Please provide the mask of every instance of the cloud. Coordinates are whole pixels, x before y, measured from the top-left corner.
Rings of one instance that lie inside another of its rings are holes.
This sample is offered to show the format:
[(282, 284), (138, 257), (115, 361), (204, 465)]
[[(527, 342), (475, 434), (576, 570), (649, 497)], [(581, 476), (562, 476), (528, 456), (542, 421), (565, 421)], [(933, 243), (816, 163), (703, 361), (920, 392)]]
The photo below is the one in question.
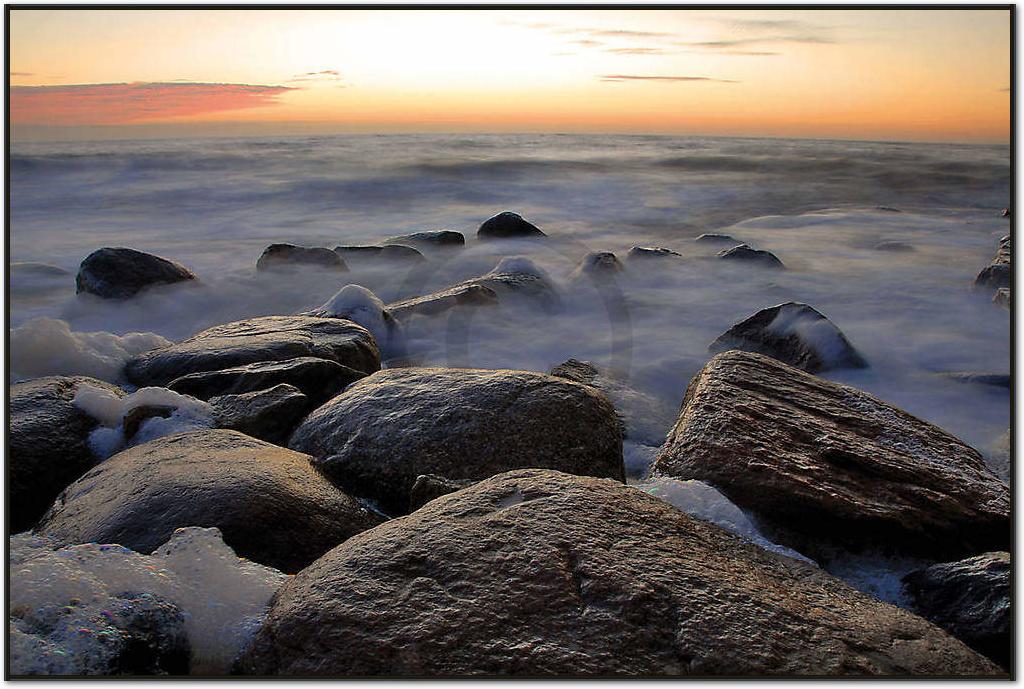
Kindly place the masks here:
[(1007, 93), (1011, 92), (1011, 90), (1008, 86), (1007, 88), (1003, 88), (997, 90), (1000, 92)]
[(28, 72), (17, 72), (13, 71), (8, 74), (12, 77), (29, 77), (34, 75), (34, 73)]
[(702, 48), (712, 50), (724, 49), (766, 44), (829, 44), (834, 43), (833, 39), (814, 35), (777, 35), (746, 38), (700, 41), (687, 41), (677, 42), (677, 45), (696, 48)]
[(287, 83), (318, 81), (341, 81), (342, 79), (340, 72), (332, 69), (324, 70), (301, 73), (287, 80)]
[(667, 53), (664, 49), (656, 48), (634, 47), (632, 48), (612, 48), (606, 49), (606, 52), (624, 55), (658, 55)]
[(280, 96), (295, 88), (282, 86), (222, 83), (136, 82), (130, 83), (62, 85), (56, 86), (11, 86), (9, 93), (10, 116), (12, 124), (61, 125), (108, 125), (191, 116), (274, 105)]
[(568, 42), (571, 44), (587, 47), (596, 47), (604, 45), (604, 42), (591, 39), (579, 39)]
[(677, 76), (655, 75), (636, 75), (612, 74), (610, 75), (602, 75), (598, 77), (601, 81), (617, 83), (632, 81), (678, 82), (708, 82), (731, 83), (740, 83), (734, 80), (697, 76)]

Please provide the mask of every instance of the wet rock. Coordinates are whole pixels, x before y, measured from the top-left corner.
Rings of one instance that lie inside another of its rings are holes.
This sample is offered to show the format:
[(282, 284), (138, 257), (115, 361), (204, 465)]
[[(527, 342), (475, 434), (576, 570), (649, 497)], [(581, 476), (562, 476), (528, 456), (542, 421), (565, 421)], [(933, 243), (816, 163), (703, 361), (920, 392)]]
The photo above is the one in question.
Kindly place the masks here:
[(741, 262), (773, 269), (785, 269), (785, 266), (780, 259), (771, 252), (763, 250), (756, 250), (745, 244), (740, 245), (717, 253), (718, 258), (722, 260)]
[(477, 232), (477, 238), (482, 240), (487, 239), (503, 239), (538, 238), (547, 236), (544, 232), (518, 214), (510, 211), (504, 211), (488, 219), (482, 223)]
[(730, 235), (717, 233), (705, 233), (696, 237), (694, 241), (701, 244), (714, 245), (720, 245), (724, 244), (735, 245), (742, 243)]
[(992, 663), (920, 618), (854, 590), (814, 566), (764, 551), (716, 526), (684, 514), (662, 500), (616, 482), (538, 469), (505, 473), (433, 501), (411, 515), (387, 523), (336, 548), (289, 581), (274, 600), (268, 618), (235, 667), (245, 674), (352, 676), (602, 676), (759, 675), (979, 675), (999, 672)]
[(346, 261), (366, 261), (420, 263), (426, 260), (425, 256), (416, 248), (399, 244), (386, 244), (382, 245), (340, 246), (335, 247), (334, 251)]
[(410, 492), (418, 475), (437, 474), (452, 479), (480, 479), (515, 468), (532, 467), (554, 468), (575, 473), (623, 479), (621, 431), (613, 408), (605, 396), (594, 389), (540, 373), (521, 371), (425, 368), (404, 368), (383, 370), (350, 386), (346, 391), (310, 414), (293, 434), (288, 447), (313, 455), (317, 468), (332, 481), (357, 495), (377, 500), (387, 512), (408, 512)]
[(268, 389), (245, 393), (213, 397), (209, 401), (212, 407), (215, 427), (238, 431), (255, 438), (284, 446), (291, 433), (310, 409), (309, 399), (297, 388), (288, 384), (280, 384)]
[(1012, 310), (1011, 299), (1011, 290), (1007, 287), (1001, 287), (996, 290), (992, 299), (992, 303), (1009, 311)]
[(1011, 280), (1011, 238), (1009, 234), (1000, 239), (997, 252), (991, 263), (978, 274), (975, 281), (975, 287), (979, 289), (995, 290), (1001, 288), (1009, 288)]
[(38, 530), (68, 544), (95, 542), (121, 544), (141, 553), (149, 553), (168, 540), (176, 529), (189, 526), (218, 527), (226, 543), (240, 555), (287, 572), (297, 571), (342, 541), (377, 524), (380, 520), (352, 498), (330, 484), (312, 468), (307, 456), (228, 430), (209, 430), (166, 436), (116, 454), (68, 486), (40, 522)]
[(368, 374), (330, 360), (313, 357), (299, 357), (293, 359), (256, 363), (214, 371), (195, 373), (177, 378), (167, 385), (174, 391), (204, 400), (223, 395), (235, 395), (269, 389), (282, 384), (288, 384), (295, 387), (306, 396), (311, 406), (318, 406), (334, 396), (351, 383)]
[(300, 315), (330, 318), (340, 318), (349, 320), (367, 329), (373, 336), (383, 355), (387, 359), (403, 357), (407, 354), (405, 335), (402, 325), (375, 294), (370, 290), (357, 284), (347, 284), (322, 305)]
[(180, 342), (135, 356), (126, 364), (125, 374), (137, 386), (165, 386), (173, 380), (193, 373), (214, 371), (258, 363), (289, 360), (301, 357), (314, 357), (334, 361), (350, 368), (368, 373), (380, 369), (380, 352), (372, 336), (365, 328), (344, 319), (301, 316), (269, 316), (248, 319), (212, 327)]
[(675, 258), (682, 258), (681, 254), (672, 250), (662, 247), (648, 247), (634, 246), (629, 251), (626, 258), (627, 262), (631, 262), (635, 260)]
[(164, 405), (143, 405), (131, 408), (123, 418), (123, 432), (125, 440), (131, 440), (137, 433), (142, 424), (147, 420), (153, 418), (169, 418), (177, 409), (177, 407)]
[(552, 311), (559, 308), (561, 301), (559, 294), (547, 274), (529, 258), (515, 256), (502, 258), (494, 269), (484, 275), (467, 280), (454, 287), (484, 286), (495, 292), (500, 300), (506, 297), (523, 298), (536, 304), (547, 310)]
[(589, 253), (585, 256), (570, 276), (570, 281), (576, 281), (585, 279), (599, 281), (603, 281), (623, 271), (624, 267), (613, 252), (598, 251)]
[(911, 573), (904, 577), (904, 582), (918, 614), (946, 630), (954, 636), (1009, 670), (1012, 662), (1013, 642), (1011, 631), (1011, 555), (1007, 552), (990, 552), (961, 561), (938, 564)]
[(912, 245), (899, 241), (882, 241), (874, 245), (874, 250), (888, 252), (912, 252), (916, 250)]
[(388, 245), (395, 244), (413, 247), (420, 250), (427, 250), (443, 248), (459, 248), (465, 246), (465, 236), (461, 233), (449, 230), (438, 230), (434, 231), (424, 231), (387, 238), (383, 243)]
[(9, 529), (12, 534), (33, 526), (63, 489), (83, 474), (98, 461), (89, 448), (88, 436), (98, 425), (96, 421), (74, 405), (73, 400), (80, 385), (87, 384), (121, 397), (124, 393), (115, 386), (93, 378), (56, 376), (35, 379), (11, 385), (9, 389), (8, 450)]
[(494, 289), (483, 285), (475, 284), (462, 284), (422, 296), (405, 299), (390, 303), (386, 307), (389, 312), (398, 319), (403, 320), (415, 315), (428, 316), (438, 315), (456, 307), (495, 306), (498, 302), (498, 296)]
[(427, 503), (437, 498), (465, 488), (478, 482), (472, 479), (452, 479), (432, 474), (426, 474), (417, 477), (410, 492), (410, 501), (409, 512), (415, 511)]
[(852, 549), (874, 547), (933, 558), (956, 557), (993, 548), (1005, 548), (1009, 540), (1009, 490), (986, 466), (980, 454), (945, 431), (857, 389), (826, 381), (759, 354), (731, 351), (715, 356), (689, 384), (678, 419), (655, 461), (654, 472), (665, 476), (709, 482), (740, 507), (755, 512), (765, 525), (779, 528), (773, 539), (814, 558), (828, 542)]
[(944, 372), (939, 375), (950, 380), (963, 383), (985, 385), (1010, 389), (1012, 378), (1009, 374), (1001, 374), (965, 371), (958, 372)]
[(94, 251), (82, 261), (76, 277), (76, 293), (87, 293), (110, 299), (125, 299), (133, 296), (143, 290), (154, 286), (196, 280), (196, 276), (181, 264), (150, 254), (128, 248), (118, 247), (114, 248), (106, 247)]
[(1001, 217), (1003, 217), (1007, 218), (1011, 217), (1011, 212), (1009, 208), (1003, 208), (1001, 213)]
[(709, 351), (716, 352), (736, 349), (764, 354), (811, 373), (816, 373), (839, 368), (865, 368), (869, 365), (853, 347), (842, 332), (827, 318), (815, 309), (805, 304), (794, 302), (788, 302), (761, 310), (733, 326), (709, 345)]
[(329, 249), (322, 247), (303, 247), (284, 243), (268, 245), (257, 261), (256, 267), (258, 271), (290, 269), (301, 267), (313, 267), (341, 272), (347, 271), (348, 267), (340, 255)]

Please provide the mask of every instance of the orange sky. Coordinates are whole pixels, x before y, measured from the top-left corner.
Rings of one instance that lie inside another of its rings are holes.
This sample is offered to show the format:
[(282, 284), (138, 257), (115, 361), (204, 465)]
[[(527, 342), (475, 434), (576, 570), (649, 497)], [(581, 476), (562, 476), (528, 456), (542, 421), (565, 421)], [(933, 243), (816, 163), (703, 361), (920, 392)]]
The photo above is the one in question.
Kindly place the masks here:
[(1010, 12), (1006, 10), (332, 10), (15, 10), (10, 13), (11, 121), (15, 139), (202, 134), (375, 131), (587, 131), (922, 140), (1008, 141), (1010, 126)]

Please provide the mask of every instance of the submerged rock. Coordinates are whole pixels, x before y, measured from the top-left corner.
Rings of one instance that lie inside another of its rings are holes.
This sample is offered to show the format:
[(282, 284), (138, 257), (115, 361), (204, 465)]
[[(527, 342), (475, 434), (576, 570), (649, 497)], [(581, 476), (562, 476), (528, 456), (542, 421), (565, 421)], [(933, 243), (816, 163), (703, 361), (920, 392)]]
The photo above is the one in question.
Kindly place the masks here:
[(438, 474), (450, 479), (480, 479), (515, 468), (540, 467), (623, 480), (622, 439), (614, 409), (605, 396), (592, 388), (547, 375), (523, 371), (425, 368), (406, 368), (383, 370), (350, 386), (346, 391), (310, 414), (294, 433), (288, 447), (314, 456), (317, 468), (332, 481), (359, 496), (370, 497), (392, 512), (408, 512), (410, 491), (419, 475)]
[(383, 245), (337, 246), (333, 250), (345, 260), (392, 262), (399, 262), (420, 263), (426, 260), (423, 254), (418, 250), (412, 247), (399, 244), (387, 244)]
[(106, 247), (94, 251), (82, 261), (76, 279), (76, 293), (87, 293), (110, 299), (127, 299), (149, 287), (186, 281), (196, 280), (196, 275), (180, 264), (151, 254), (124, 247)]
[(281, 589), (251, 646), (241, 656), (235, 668), (246, 674), (350, 676), (642, 676), (720, 675), (985, 675), (999, 672), (995, 665), (924, 620), (858, 592), (811, 565), (766, 552), (716, 526), (691, 517), (655, 497), (613, 481), (540, 470), (524, 470), (502, 474), (433, 501), (411, 515), (391, 521), (335, 549), (298, 574)]
[(142, 553), (149, 553), (168, 539), (177, 528), (192, 526), (217, 527), (224, 534), (224, 541), (242, 556), (287, 572), (297, 571), (345, 539), (377, 524), (381, 520), (315, 472), (307, 456), (228, 430), (208, 430), (168, 436), (123, 451), (100, 464), (69, 486), (60, 496), (38, 526), (38, 530), (68, 544), (95, 542), (120, 544)]
[(662, 247), (648, 247), (634, 246), (628, 251), (626, 259), (629, 262), (636, 260), (652, 259), (681, 258), (681, 254), (675, 251)]
[(213, 420), (217, 428), (235, 430), (255, 438), (283, 446), (291, 433), (310, 409), (309, 399), (297, 388), (288, 384), (280, 384), (268, 389), (245, 393), (213, 397), (209, 401), (213, 409)]
[(300, 357), (315, 357), (333, 361), (366, 373), (380, 369), (380, 352), (372, 336), (365, 328), (344, 319), (301, 316), (268, 316), (248, 319), (215, 326), (175, 344), (143, 353), (129, 360), (125, 368), (126, 377), (134, 384), (164, 386), (177, 378), (193, 373), (214, 371), (257, 363), (288, 360)]
[(400, 319), (406, 319), (414, 315), (429, 316), (435, 316), (457, 307), (495, 306), (498, 302), (498, 296), (494, 289), (483, 285), (475, 284), (462, 284), (422, 296), (405, 299), (390, 303), (386, 308), (391, 314)]
[(937, 564), (908, 574), (904, 579), (916, 612), (949, 632), (954, 636), (1009, 670), (1013, 656), (1013, 639), (1011, 631), (1011, 555), (1007, 552), (991, 552), (956, 562)]
[(894, 252), (912, 252), (916, 250), (912, 245), (899, 241), (882, 241), (874, 245), (873, 249), (877, 251)]
[(992, 299), (992, 303), (1009, 311), (1012, 310), (1011, 299), (1011, 290), (1007, 287), (1000, 287), (995, 292)]
[(725, 244), (734, 245), (740, 244), (741, 242), (730, 235), (717, 233), (704, 233), (695, 238), (695, 242), (700, 244), (717, 245)]
[(477, 239), (501, 239), (538, 238), (547, 236), (544, 232), (518, 214), (510, 211), (504, 211), (488, 219), (482, 223), (477, 232)]
[(978, 274), (975, 281), (975, 288), (994, 290), (1010, 286), (1012, 272), (1011, 267), (1011, 235), (1006, 235), (1000, 239), (997, 252), (991, 263)]
[(623, 271), (623, 265), (613, 252), (600, 251), (588, 253), (574, 270), (570, 277), (571, 282), (583, 279), (588, 279), (598, 281), (603, 281)]
[(409, 506), (409, 511), (413, 512), (434, 499), (472, 485), (478, 481), (471, 479), (451, 479), (433, 474), (425, 474), (417, 477), (410, 491)]
[(1012, 377), (1008, 374), (1002, 374), (966, 371), (960, 371), (958, 372), (945, 372), (938, 374), (944, 378), (958, 382), (991, 386), (1011, 389)]
[(874, 547), (930, 557), (957, 556), (1008, 545), (1010, 532), (1008, 487), (988, 470), (980, 454), (945, 431), (859, 390), (827, 381), (759, 354), (731, 351), (715, 356), (689, 384), (678, 419), (656, 459), (654, 473), (672, 477), (707, 481), (742, 508), (754, 511), (765, 523), (781, 529), (774, 539), (812, 556), (828, 542), (851, 548)]
[(268, 245), (257, 261), (256, 267), (258, 271), (288, 269), (303, 266), (317, 267), (342, 272), (347, 271), (348, 267), (340, 255), (329, 249), (322, 247), (304, 247), (283, 243)]
[(745, 244), (740, 245), (717, 253), (718, 258), (722, 260), (742, 262), (751, 264), (766, 268), (777, 269), (785, 269), (785, 266), (781, 260), (771, 252), (763, 250), (756, 250)]
[(827, 318), (815, 309), (805, 304), (794, 302), (788, 302), (761, 310), (733, 326), (709, 345), (709, 352), (720, 352), (733, 349), (762, 353), (808, 372), (817, 373), (839, 368), (865, 368), (869, 365), (853, 347), (842, 332)]
[(14, 261), (9, 263), (8, 268), (10, 275), (13, 277), (23, 276), (45, 278), (61, 278), (71, 275), (70, 271), (58, 266), (50, 264), (38, 262)]
[(119, 397), (124, 394), (120, 388), (94, 378), (55, 376), (35, 379), (11, 385), (9, 389), (8, 446), (8, 465), (9, 529), (12, 534), (31, 528), (43, 514), (62, 490), (83, 474), (98, 461), (89, 447), (89, 434), (100, 424), (76, 406), (73, 401), (80, 386), (88, 385), (105, 390)]
[(449, 230), (438, 230), (434, 231), (425, 231), (391, 237), (385, 240), (383, 244), (390, 245), (394, 244), (413, 247), (419, 249), (457, 248), (465, 245), (465, 236), (461, 233)]

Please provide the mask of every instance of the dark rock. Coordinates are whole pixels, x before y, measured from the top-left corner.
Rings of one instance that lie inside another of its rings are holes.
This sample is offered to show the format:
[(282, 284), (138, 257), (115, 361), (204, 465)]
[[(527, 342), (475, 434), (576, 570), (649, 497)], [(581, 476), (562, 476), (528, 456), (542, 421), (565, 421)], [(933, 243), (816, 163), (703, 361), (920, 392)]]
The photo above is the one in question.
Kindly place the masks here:
[(562, 363), (553, 367), (549, 370), (549, 374), (558, 377), (564, 378), (581, 384), (594, 386), (600, 371), (590, 362), (582, 361), (575, 359), (570, 359)]
[(458, 248), (465, 245), (465, 236), (458, 232), (447, 230), (438, 230), (436, 231), (426, 231), (396, 236), (387, 239), (382, 243), (388, 245), (395, 244), (413, 247), (417, 249), (426, 250), (442, 248)]
[(343, 272), (348, 270), (347, 265), (340, 255), (329, 249), (322, 247), (304, 247), (283, 243), (268, 245), (257, 261), (257, 271), (290, 269), (302, 266), (311, 266)]
[(748, 263), (766, 268), (779, 269), (784, 269), (785, 267), (781, 260), (772, 253), (764, 250), (756, 250), (745, 244), (740, 245), (717, 253), (718, 259)]
[(417, 477), (410, 492), (409, 505), (410, 512), (415, 511), (427, 503), (437, 498), (465, 488), (477, 482), (471, 479), (450, 479), (432, 474), (426, 474)]
[(177, 263), (154, 255), (123, 247), (111, 248), (107, 247), (94, 251), (82, 261), (76, 279), (77, 293), (89, 293), (103, 298), (126, 299), (149, 287), (186, 281), (196, 280), (196, 276), (185, 267)]
[(441, 290), (430, 294), (397, 301), (387, 305), (387, 309), (392, 315), (401, 320), (415, 315), (430, 316), (438, 315), (456, 307), (497, 306), (498, 300), (497, 292), (489, 287), (476, 284), (463, 284)]
[(912, 252), (916, 249), (911, 245), (904, 242), (896, 241), (883, 241), (874, 245), (873, 250), (889, 252)]
[(811, 373), (816, 373), (839, 368), (865, 368), (869, 365), (852, 346), (841, 331), (826, 317), (810, 306), (795, 302), (788, 302), (761, 310), (732, 327), (709, 345), (709, 351), (716, 352), (736, 349), (764, 354)]
[(504, 211), (488, 219), (482, 223), (477, 232), (477, 239), (502, 239), (537, 238), (547, 236), (544, 232), (518, 214), (510, 211)]
[(122, 396), (123, 392), (115, 386), (92, 378), (59, 376), (40, 378), (14, 384), (9, 387), (9, 397), (7, 477), (9, 516), (8, 526), (11, 533), (23, 531), (34, 525), (61, 491), (95, 464), (97, 460), (88, 446), (88, 436), (98, 425), (96, 421), (74, 405), (73, 400), (80, 385), (87, 384)]
[(196, 373), (176, 378), (166, 386), (177, 392), (204, 400), (223, 395), (235, 395), (269, 389), (282, 384), (288, 384), (295, 387), (305, 395), (312, 406), (318, 406), (337, 394), (348, 385), (368, 374), (330, 360), (313, 357), (301, 357), (293, 359), (256, 363), (214, 371)]
[(704, 233), (695, 238), (695, 242), (703, 244), (716, 245), (727, 244), (732, 245), (736, 245), (741, 243), (729, 234), (709, 233)]
[(591, 279), (589, 280), (603, 281), (623, 271), (623, 266), (614, 253), (600, 251), (588, 253), (570, 276), (570, 280)]
[(896, 208), (885, 206), (876, 206), (876, 210), (884, 212), (897, 213), (901, 213), (902, 211)]
[(190, 526), (219, 527), (227, 544), (241, 556), (289, 572), (297, 571), (349, 537), (376, 525), (380, 520), (317, 473), (306, 456), (230, 430), (208, 430), (165, 436), (114, 455), (67, 487), (38, 526), (38, 532), (51, 535), (63, 543), (117, 543), (142, 553), (150, 553), (169, 539), (177, 528)]
[(991, 263), (978, 274), (975, 281), (975, 288), (993, 290), (1010, 286), (1012, 274), (1011, 267), (1011, 238), (1009, 234), (1000, 239), (997, 252)]
[(992, 303), (1009, 311), (1012, 309), (1011, 302), (1011, 290), (1007, 287), (1001, 287), (996, 290), (992, 299)]
[[(380, 369), (380, 352), (370, 333), (364, 328), (347, 320), (301, 316), (267, 316), (233, 322), (212, 327), (180, 342), (135, 356), (126, 364), (125, 374), (137, 386), (165, 386), (173, 380), (192, 373), (215, 371), (257, 363), (288, 360), (303, 357), (314, 357), (330, 360), (367, 373)], [(293, 382), (288, 379), (275, 382)]]
[(285, 584), (273, 601), (266, 621), (235, 666), (245, 674), (442, 677), (471, 676), (559, 676), (802, 675), (978, 675), (999, 673), (993, 664), (921, 618), (856, 591), (812, 565), (764, 551), (714, 525), (686, 515), (657, 498), (615, 482), (537, 469), (506, 473), (433, 501), (409, 516), (389, 522), (331, 551)]
[(45, 277), (50, 278), (60, 278), (69, 276), (71, 272), (58, 266), (44, 263), (15, 261), (9, 264), (8, 269), (12, 277), (17, 276)]
[(1014, 647), (1011, 629), (1011, 555), (1007, 552), (991, 552), (957, 562), (937, 564), (908, 574), (903, 580), (917, 613), (946, 630), (972, 648), (989, 657), (1009, 671), (1011, 667)]
[(958, 382), (985, 385), (1010, 389), (1011, 387), (1012, 377), (1008, 374), (1003, 374), (987, 373), (966, 371), (964, 372), (944, 372), (939, 374), (943, 377)]
[(673, 257), (681, 258), (681, 254), (672, 250), (662, 247), (646, 247), (634, 246), (628, 251), (626, 261), (632, 261), (638, 259), (661, 259)]
[(417, 263), (424, 262), (426, 259), (420, 251), (412, 247), (399, 244), (384, 244), (386, 245), (340, 246), (335, 247), (334, 251), (345, 260), (352, 260), (361, 261), (365, 260), (387, 262), (406, 262)]
[(1001, 213), (1001, 217), (1003, 217), (1007, 218), (1011, 217), (1011, 212), (1009, 208), (1003, 208)]
[(427, 368), (404, 368), (383, 370), (350, 386), (346, 391), (310, 414), (293, 434), (288, 447), (313, 455), (317, 468), (331, 480), (355, 494), (377, 500), (387, 512), (408, 512), (410, 492), (418, 475), (437, 474), (452, 479), (480, 479), (515, 468), (532, 467), (553, 468), (575, 473), (623, 479), (622, 436), (614, 409), (605, 396), (594, 389), (540, 373), (519, 371)]
[(153, 418), (169, 418), (178, 408), (174, 406), (158, 405), (144, 405), (132, 408), (123, 418), (123, 432), (125, 440), (131, 440), (136, 434), (142, 424), (147, 420)]
[(731, 351), (714, 357), (689, 384), (677, 422), (660, 451), (654, 466), (655, 474), (709, 482), (742, 508), (754, 511), (765, 524), (783, 528), (772, 538), (814, 558), (827, 541), (849, 548), (875, 547), (930, 557), (956, 557), (992, 548), (1005, 548), (1010, 538), (1008, 487), (989, 471), (979, 453), (945, 431), (861, 391), (821, 379), (759, 354)]
[(245, 393), (213, 397), (209, 401), (213, 409), (214, 422), (217, 428), (235, 430), (255, 438), (283, 446), (292, 432), (310, 408), (309, 399), (297, 388), (288, 384), (280, 384), (268, 389)]

